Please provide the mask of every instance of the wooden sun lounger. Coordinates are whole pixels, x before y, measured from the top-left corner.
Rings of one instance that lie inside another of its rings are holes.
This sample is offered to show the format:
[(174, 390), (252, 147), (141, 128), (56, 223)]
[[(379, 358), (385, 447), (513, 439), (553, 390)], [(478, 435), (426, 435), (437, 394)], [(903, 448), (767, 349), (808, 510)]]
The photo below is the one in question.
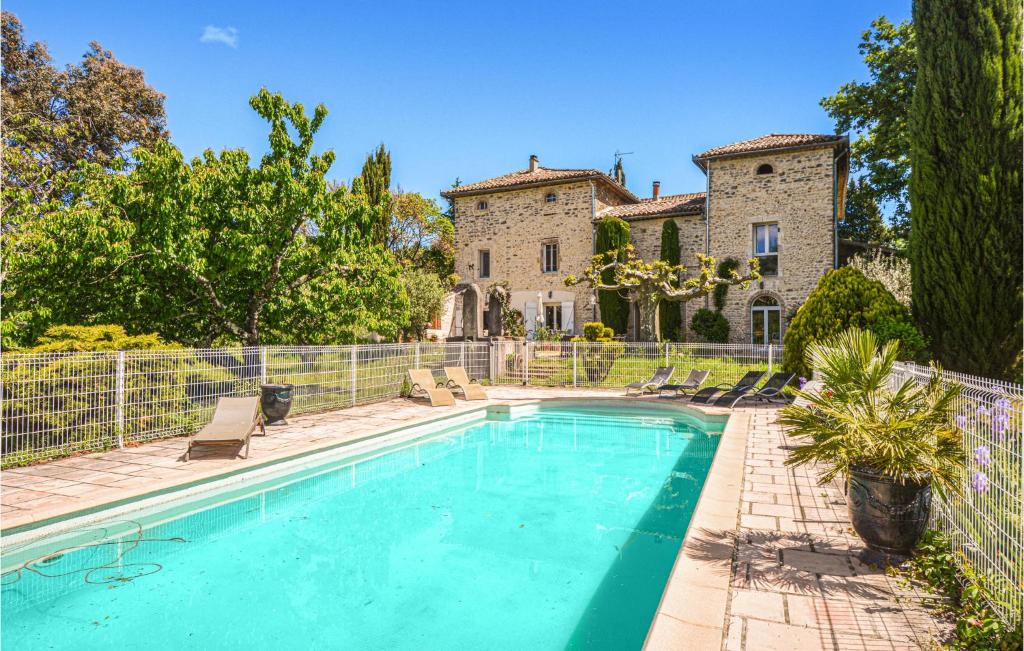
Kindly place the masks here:
[(484, 388), (478, 383), (471, 381), (466, 371), (463, 367), (445, 367), (444, 371), (448, 379), (446, 386), (449, 390), (460, 390), (466, 400), (486, 400), (488, 397)]
[(455, 398), (449, 389), (441, 387), (435, 380), (431, 371), (425, 368), (421, 369), (408, 369), (411, 386), (409, 397), (428, 397), (432, 406), (455, 406)]
[(185, 459), (189, 459), (193, 447), (202, 446), (231, 446), (244, 444), (245, 448), (244, 459), (248, 456), (251, 435), (258, 424), (265, 436), (266, 432), (260, 408), (260, 399), (256, 397), (223, 397), (218, 400), (212, 420), (198, 432), (189, 438)]

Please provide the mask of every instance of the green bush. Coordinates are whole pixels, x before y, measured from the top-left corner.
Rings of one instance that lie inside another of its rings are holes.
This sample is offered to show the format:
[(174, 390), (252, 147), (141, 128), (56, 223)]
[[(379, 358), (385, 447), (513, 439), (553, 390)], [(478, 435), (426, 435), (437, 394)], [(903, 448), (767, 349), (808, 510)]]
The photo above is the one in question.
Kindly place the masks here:
[(924, 347), (924, 341), (914, 326), (908, 308), (900, 303), (880, 282), (868, 279), (858, 270), (851, 267), (844, 267), (827, 272), (794, 316), (786, 331), (784, 339), (783, 368), (787, 372), (810, 377), (811, 370), (807, 365), (806, 350), (811, 343), (834, 336), (850, 327), (856, 327), (872, 331), (882, 343), (898, 339), (901, 345), (901, 358), (906, 359), (919, 356)]
[(704, 340), (711, 343), (726, 343), (728, 340), (730, 328), (728, 321), (720, 312), (702, 308), (695, 313), (691, 321), (691, 329)]
[(58, 352), (103, 351), (176, 348), (160, 340), (156, 334), (148, 334), (132, 336), (127, 335), (123, 327), (115, 325), (78, 326), (59, 325), (48, 328), (29, 352)]
[[(599, 254), (613, 250), (622, 250), (630, 241), (630, 228), (628, 223), (616, 217), (605, 217), (597, 222), (596, 231), (595, 253)], [(615, 291), (598, 291), (598, 299), (602, 321), (618, 332), (625, 332), (628, 326), (629, 312), (629, 303)], [(614, 271), (608, 270), (602, 274), (602, 283), (611, 284), (614, 280)], [(620, 255), (619, 260), (624, 259), (624, 255)]]
[[(722, 278), (728, 278), (735, 271), (739, 268), (739, 261), (734, 258), (726, 258), (720, 262), (717, 268), (717, 275)], [(727, 285), (717, 285), (713, 291), (713, 302), (716, 311), (721, 312), (724, 308), (729, 286)]]
[(614, 330), (600, 322), (586, 322), (583, 327), (584, 336), (582, 340), (591, 342), (604, 341), (611, 341), (614, 337)]

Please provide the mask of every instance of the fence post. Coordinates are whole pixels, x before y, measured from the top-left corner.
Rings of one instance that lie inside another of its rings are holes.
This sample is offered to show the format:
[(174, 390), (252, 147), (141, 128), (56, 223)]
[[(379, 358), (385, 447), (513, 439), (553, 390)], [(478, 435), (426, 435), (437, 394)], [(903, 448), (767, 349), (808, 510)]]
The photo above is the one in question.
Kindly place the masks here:
[(460, 366), (464, 368), (466, 365), (465, 361), (466, 357), (466, 345), (467, 345), (465, 340), (463, 340), (460, 350)]
[(260, 384), (266, 384), (268, 379), (267, 370), (267, 346), (260, 346)]
[(421, 353), (420, 348), (420, 344), (418, 341), (415, 345), (414, 368), (418, 369), (420, 367)]
[(524, 386), (528, 385), (529, 379), (529, 342), (523, 342), (523, 384)]
[(669, 343), (667, 342), (664, 344), (665, 348), (664, 357), (665, 359), (664, 366), (667, 367), (669, 366)]
[(351, 399), (351, 405), (355, 406), (357, 402), (357, 346), (352, 344), (351, 351)]
[(489, 356), (488, 373), (489, 380), (492, 385), (496, 383), (496, 370), (498, 354), (495, 352), (496, 348), (497, 342), (490, 341), (488, 345)]
[(124, 448), (125, 416), (125, 384), (124, 380), (125, 372), (125, 351), (118, 351), (116, 359), (115, 409), (115, 416), (118, 448)]
[(773, 371), (773, 346), (770, 342), (768, 345), (768, 375), (771, 376)]
[(576, 388), (577, 386), (577, 348), (578, 342), (572, 342), (573, 364), (573, 387)]

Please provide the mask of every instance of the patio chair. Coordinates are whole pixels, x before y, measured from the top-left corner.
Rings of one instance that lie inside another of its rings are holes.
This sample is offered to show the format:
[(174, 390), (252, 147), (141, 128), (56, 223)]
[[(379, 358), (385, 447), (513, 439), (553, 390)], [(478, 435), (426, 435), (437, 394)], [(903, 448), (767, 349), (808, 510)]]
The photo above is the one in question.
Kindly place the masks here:
[(657, 367), (652, 377), (647, 381), (629, 383), (625, 387), (626, 391), (626, 395), (630, 395), (630, 389), (638, 389), (638, 395), (650, 390), (653, 393), (669, 382), (674, 371), (674, 366), (668, 366), (666, 367)]
[(445, 386), (451, 391), (457, 390), (461, 391), (466, 400), (486, 400), (488, 397), (484, 388), (477, 382), (471, 380), (463, 367), (445, 367), (444, 371), (448, 380)]
[(753, 389), (766, 373), (763, 371), (749, 371), (734, 385), (722, 384), (702, 389), (696, 392), (691, 400), (692, 403), (703, 404), (708, 404), (717, 394), (732, 391), (743, 391), (748, 392)]
[(266, 430), (260, 409), (260, 397), (222, 397), (218, 400), (212, 420), (198, 432), (189, 438), (185, 459), (189, 460), (193, 447), (202, 446), (246, 446), (243, 458), (247, 458), (251, 435), (258, 424), (265, 436)]
[(425, 369), (408, 369), (411, 386), (409, 397), (428, 397), (432, 406), (455, 406), (455, 399), (450, 390), (442, 387), (442, 383), (435, 382), (431, 370)]
[(714, 406), (734, 407), (740, 400), (752, 400), (770, 402), (774, 399), (781, 398), (783, 403), (788, 402), (788, 398), (784, 395), (784, 389), (794, 378), (796, 374), (788, 373), (775, 373), (761, 388), (751, 393), (750, 389), (730, 391), (718, 397), (714, 402)]
[[(705, 370), (691, 370), (685, 380), (679, 384), (666, 384), (659, 387), (658, 391), (659, 397), (671, 398), (675, 398), (683, 395), (687, 395), (686, 391), (697, 391), (706, 380), (710, 372)], [(672, 392), (672, 395), (661, 395), (667, 391)]]

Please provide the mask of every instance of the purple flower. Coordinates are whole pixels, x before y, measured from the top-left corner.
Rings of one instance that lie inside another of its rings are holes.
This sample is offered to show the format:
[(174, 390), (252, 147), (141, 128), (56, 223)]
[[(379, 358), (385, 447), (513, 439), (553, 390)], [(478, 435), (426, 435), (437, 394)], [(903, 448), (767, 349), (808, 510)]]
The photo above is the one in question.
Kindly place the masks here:
[(979, 405), (976, 410), (977, 415), (986, 415), (988, 412), (984, 405)]
[(955, 421), (958, 427), (965, 428), (967, 424), (967, 417), (961, 414), (955, 416)]
[(1003, 410), (1008, 409), (1012, 409), (1011, 404), (1009, 400), (1005, 398), (1001, 398), (995, 401), (995, 407)]
[(998, 434), (1005, 432), (1009, 424), (1009, 416), (1004, 413), (995, 416), (992, 427), (994, 432)]
[(801, 375), (798, 379), (799, 383), (799, 388), (802, 390), (808, 381), (806, 377), (802, 376)]
[(974, 472), (972, 479), (972, 487), (976, 492), (983, 493), (988, 490), (988, 479), (985, 473), (981, 471)]
[(991, 461), (990, 451), (987, 445), (980, 445), (975, 450), (975, 462), (982, 466), (987, 466)]

